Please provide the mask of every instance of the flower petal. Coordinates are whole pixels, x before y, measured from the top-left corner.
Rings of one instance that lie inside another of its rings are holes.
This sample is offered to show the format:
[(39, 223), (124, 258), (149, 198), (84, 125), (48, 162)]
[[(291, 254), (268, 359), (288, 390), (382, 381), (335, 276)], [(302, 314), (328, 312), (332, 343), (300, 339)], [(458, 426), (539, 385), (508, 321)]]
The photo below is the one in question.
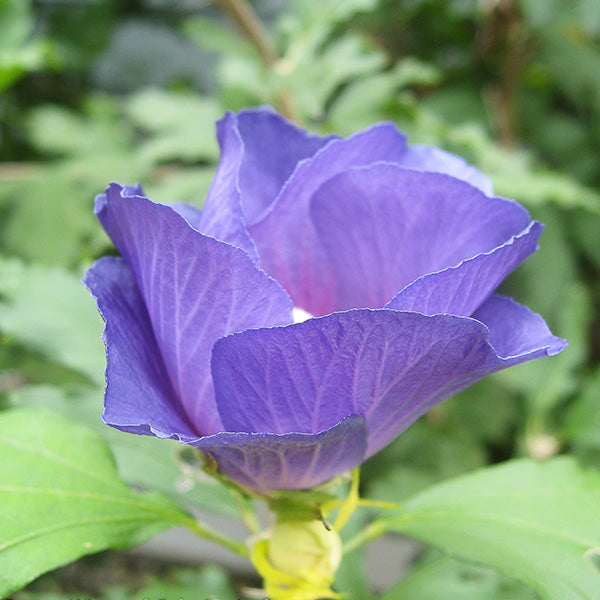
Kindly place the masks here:
[(357, 466), (363, 461), (367, 443), (367, 429), (364, 417), (350, 416), (327, 430), (314, 434), (291, 433), (283, 434), (221, 433), (201, 439), (196, 444), (215, 459), (220, 471), (243, 485), (265, 494), (274, 489), (309, 489), (321, 484), (336, 476)]
[[(172, 203), (168, 205), (185, 219), (188, 224), (194, 229), (200, 231), (200, 225), (202, 217), (202, 211), (196, 207), (186, 203)], [(144, 195), (142, 191), (136, 195)]]
[(444, 174), (414, 171), (383, 163), (350, 169), (327, 181), (312, 197), (311, 215), (320, 239), (327, 251), (328, 260), (336, 282), (336, 310), (358, 307), (382, 307), (400, 290), (420, 276), (454, 266), (481, 253), (489, 252), (524, 230), (530, 223), (528, 212), (515, 202), (499, 198), (490, 198), (469, 184)]
[(552, 335), (541, 316), (508, 298), (493, 295), (472, 318), (458, 317), (447, 315), (424, 316), (417, 313), (403, 312), (406, 338), (404, 344), (411, 347), (406, 359), (395, 358), (405, 363), (400, 369), (392, 368), (385, 381), (378, 382), (378, 389), (386, 390), (364, 413), (369, 423), (370, 433), (368, 457), (380, 450), (429, 409), (493, 372), (534, 359), (557, 354), (567, 346), (565, 341)]
[(262, 329), (247, 331), (221, 339), (214, 346), (212, 360), (212, 371), (218, 410), (226, 431), (257, 433), (316, 433), (332, 426), (348, 415), (359, 412), (359, 404), (354, 396), (353, 381), (359, 367), (360, 351), (364, 330), (360, 319), (331, 315), (282, 328)]
[[(244, 220), (250, 225), (260, 218), (265, 209), (274, 201), (282, 187), (292, 173), (299, 162), (314, 155), (318, 150), (337, 136), (331, 135), (321, 137), (307, 132), (282, 117), (269, 108), (264, 108), (243, 110), (236, 115), (229, 114), (221, 121), (219, 130), (224, 137), (226, 130), (234, 130), (241, 141), (243, 152), (237, 163), (237, 167)], [(222, 145), (222, 160), (229, 161), (226, 148)]]
[(221, 158), (215, 176), (208, 193), (197, 229), (201, 232), (233, 245), (246, 251), (256, 265), (258, 263), (258, 256), (256, 248), (247, 230), (242, 211), (242, 199), (239, 182), (240, 170), (244, 157), (244, 145), (238, 130), (236, 116), (231, 113), (227, 113), (224, 118), (217, 123), (217, 135), (221, 150)]
[(390, 309), (416, 311), (430, 315), (440, 313), (447, 313), (462, 316), (470, 316), (497, 287), (507, 275), (537, 249), (537, 241), (543, 229), (543, 225), (533, 221), (525, 231), (488, 253), (480, 254), (453, 267), (421, 277), (403, 289), (385, 307)]
[(119, 429), (133, 433), (153, 434), (159, 437), (175, 437), (183, 441), (198, 437), (183, 408), (173, 391), (153, 333), (150, 321), (132, 271), (120, 257), (105, 257), (97, 261), (85, 274), (84, 282), (95, 299), (106, 324), (104, 334), (107, 356), (104, 422)]
[(104, 195), (97, 198), (96, 212), (105, 229), (132, 270), (141, 293), (174, 391), (181, 400), (190, 420), (200, 434), (205, 435), (222, 430), (214, 400), (214, 394), (210, 371), (210, 352), (215, 341), (224, 335), (249, 328), (290, 323), (292, 306), (289, 298), (279, 285), (254, 266), (249, 258), (242, 250), (200, 234), (170, 207), (156, 204), (139, 195), (127, 196), (127, 190), (113, 183)]
[[(213, 375), (217, 392), (217, 405), (226, 429), (249, 432), (288, 431), (314, 432), (331, 426), (347, 415), (360, 413), (366, 417), (369, 428), (369, 456), (384, 447), (427, 410), (488, 374), (511, 365), (562, 350), (564, 342), (552, 336), (542, 319), (511, 301), (501, 300), (501, 315), (495, 318), (496, 300), (490, 300), (477, 312), (490, 328), (475, 319), (450, 315), (425, 316), (421, 313), (363, 309), (334, 314), (285, 327), (242, 332), (220, 340), (215, 346), (213, 357)], [(508, 333), (501, 331), (505, 320)], [(498, 352), (489, 342), (498, 344)]]
[(511, 298), (499, 295), (492, 295), (472, 316), (486, 325), (490, 331), (490, 342), (499, 356), (503, 357), (508, 360), (525, 355), (536, 354), (530, 358), (546, 355), (550, 356), (558, 354), (567, 347), (566, 341), (553, 335), (544, 320), (539, 314), (532, 312), (529, 308), (518, 303)]
[(384, 123), (372, 127), (349, 138), (332, 141), (318, 152), (314, 157), (299, 164), (281, 192), (276, 202), (262, 220), (248, 228), (257, 246), (263, 269), (279, 281), (288, 292), (296, 305), (315, 315), (324, 315), (336, 309), (334, 300), (335, 290), (332, 286), (332, 273), (310, 217), (310, 201), (313, 195), (323, 183), (338, 173), (354, 166), (367, 164), (383, 160), (394, 162), (401, 161), (405, 151), (405, 138), (392, 124)]
[(398, 164), (403, 167), (417, 170), (444, 173), (469, 183), (475, 187), (479, 188), (482, 192), (489, 196), (493, 195), (493, 187), (491, 181), (474, 167), (470, 165), (462, 158), (434, 147), (419, 145), (409, 145), (403, 158)]

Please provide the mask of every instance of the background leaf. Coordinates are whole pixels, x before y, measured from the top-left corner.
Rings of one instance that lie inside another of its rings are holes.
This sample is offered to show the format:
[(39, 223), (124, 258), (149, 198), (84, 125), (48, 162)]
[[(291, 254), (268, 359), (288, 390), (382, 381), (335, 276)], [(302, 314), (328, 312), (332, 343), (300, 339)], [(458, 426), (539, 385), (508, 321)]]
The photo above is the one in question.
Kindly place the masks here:
[(15, 259), (4, 259), (0, 257), (0, 331), (43, 354), (52, 361), (82, 373), (95, 383), (103, 385), (105, 360), (103, 344), (101, 340), (102, 322), (86, 290), (77, 277), (58, 268), (47, 269), (35, 266), (28, 266)]
[(542, 463), (526, 460), (515, 461), (476, 472), (436, 486), (406, 502), (404, 514), (383, 521), (387, 529), (411, 535), (467, 560), (492, 567), (531, 586), (549, 600), (589, 600), (600, 598), (600, 572), (597, 559), (600, 548), (600, 522), (597, 515), (600, 502), (600, 473), (580, 468), (574, 460), (564, 457)]
[(503, 577), (494, 571), (464, 563), (446, 556), (433, 558), (428, 556), (407, 574), (403, 576), (400, 582), (385, 594), (380, 600), (439, 600), (495, 600), (534, 600), (539, 597), (531, 590), (512, 580)]

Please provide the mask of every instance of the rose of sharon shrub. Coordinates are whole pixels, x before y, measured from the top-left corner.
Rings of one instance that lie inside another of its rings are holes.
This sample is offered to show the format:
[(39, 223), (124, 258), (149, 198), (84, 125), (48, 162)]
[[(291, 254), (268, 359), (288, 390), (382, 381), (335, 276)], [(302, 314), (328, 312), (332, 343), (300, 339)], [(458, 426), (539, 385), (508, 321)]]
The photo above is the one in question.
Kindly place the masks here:
[[(561, 352), (566, 343), (552, 334), (542, 318), (509, 298), (492, 294), (501, 281), (536, 249), (542, 228), (517, 202), (493, 196), (490, 182), (461, 159), (437, 149), (409, 145), (392, 124), (378, 124), (347, 139), (312, 136), (265, 108), (227, 115), (217, 124), (222, 156), (202, 213), (189, 205), (159, 206), (145, 197), (141, 188), (112, 184), (96, 200), (96, 214), (122, 256), (101, 258), (88, 272), (85, 279), (106, 322), (107, 363), (104, 422), (123, 431), (178, 439), (212, 455), (222, 473), (257, 491), (310, 488), (356, 466), (388, 444), (428, 409), (488, 374), (528, 360)], [(311, 317), (303, 322), (293, 323), (295, 308)]]

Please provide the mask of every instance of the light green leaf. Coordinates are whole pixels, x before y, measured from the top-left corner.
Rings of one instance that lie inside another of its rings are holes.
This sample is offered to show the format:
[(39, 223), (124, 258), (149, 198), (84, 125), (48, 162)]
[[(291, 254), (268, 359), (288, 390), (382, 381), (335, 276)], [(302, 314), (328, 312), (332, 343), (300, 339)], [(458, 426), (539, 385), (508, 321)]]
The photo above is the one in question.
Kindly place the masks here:
[(596, 600), (600, 598), (600, 570), (592, 558), (598, 554), (600, 547), (600, 473), (582, 469), (573, 459), (564, 457), (541, 463), (525, 459), (483, 470), (439, 485), (408, 500), (403, 514), (380, 521), (386, 529), (413, 536), (464, 559), (494, 568), (529, 585), (549, 600)]
[(336, 132), (346, 135), (351, 134), (361, 129), (369, 127), (374, 121), (390, 119), (390, 104), (394, 104), (395, 99), (402, 89), (412, 86), (423, 85), (430, 86), (439, 82), (440, 74), (434, 67), (412, 57), (405, 57), (391, 70), (379, 71), (356, 79), (348, 84), (337, 96), (328, 112), (328, 121)]
[(60, 269), (28, 266), (15, 259), (0, 258), (0, 330), (26, 346), (42, 353), (54, 362), (68, 367), (84, 374), (93, 382), (103, 384), (104, 350), (101, 340), (102, 322), (89, 295), (77, 277)]
[(323, 109), (338, 88), (345, 84), (380, 71), (385, 66), (385, 56), (380, 52), (368, 46), (360, 36), (349, 35), (328, 44), (323, 48), (319, 48), (317, 55), (308, 52), (298, 57), (295, 62), (289, 61), (284, 65), (289, 72), (281, 77), (281, 87), (289, 87), (294, 97), (309, 115), (316, 117), (322, 116)]
[(44, 152), (61, 154), (78, 158), (84, 155), (98, 155), (104, 152), (113, 152), (131, 146), (131, 132), (118, 118), (116, 103), (108, 99), (100, 98), (89, 98), (85, 106), (85, 114), (80, 114), (62, 107), (48, 104), (37, 107), (30, 112), (27, 119), (29, 137), (32, 143), (40, 150)]
[(229, 23), (220, 23), (214, 19), (210, 19), (202, 17), (194, 17), (185, 21), (183, 25), (183, 33), (192, 41), (197, 44), (200, 48), (224, 55), (238, 55), (242, 56), (247, 55), (259, 59), (254, 48), (250, 42), (245, 38), (236, 33)]
[(79, 387), (66, 390), (46, 385), (21, 387), (10, 394), (9, 399), (13, 406), (26, 406), (52, 410), (88, 427), (108, 442), (116, 460), (119, 474), (128, 483), (142, 489), (153, 489), (163, 492), (182, 504), (237, 518), (237, 514), (229, 491), (215, 479), (191, 469), (179, 456), (179, 452), (185, 447), (174, 440), (160, 439), (153, 436), (136, 435), (123, 432), (107, 426), (101, 420), (102, 391), (98, 388)]
[(600, 450), (600, 368), (586, 381), (582, 392), (571, 405), (566, 415), (563, 433), (567, 441), (578, 446)]
[(425, 560), (403, 577), (400, 582), (379, 600), (457, 600), (534, 600), (538, 597), (535, 593), (516, 582), (505, 578), (491, 570), (466, 564), (446, 556), (437, 558)]
[(414, 104), (414, 122), (409, 125), (410, 141), (435, 145), (456, 153), (474, 163), (480, 170), (491, 178), (496, 194), (515, 199), (529, 207), (533, 207), (551, 204), (567, 209), (581, 208), (596, 214), (600, 213), (600, 195), (596, 189), (583, 185), (573, 178), (559, 172), (550, 171), (537, 163), (532, 154), (522, 149), (507, 149), (496, 144), (479, 124), (472, 123), (456, 126), (446, 123), (433, 113)]
[(194, 526), (194, 520), (171, 501), (157, 494), (137, 494), (119, 479), (113, 459), (105, 443), (89, 431), (55, 414), (29, 409), (15, 409), (0, 413), (0, 505), (2, 509), (2, 526), (0, 530), (0, 596), (4, 597), (23, 586), (44, 572), (72, 561), (84, 555), (109, 548), (123, 548), (138, 544), (160, 531), (173, 526)]
[(218, 147), (215, 138), (215, 123), (221, 116), (222, 111), (214, 99), (195, 95), (154, 90), (145, 90), (134, 95), (128, 103), (127, 113), (136, 124), (152, 133), (153, 137), (139, 147), (139, 156), (142, 163), (156, 164), (167, 160), (182, 159), (188, 161), (208, 160), (215, 161), (218, 157)]

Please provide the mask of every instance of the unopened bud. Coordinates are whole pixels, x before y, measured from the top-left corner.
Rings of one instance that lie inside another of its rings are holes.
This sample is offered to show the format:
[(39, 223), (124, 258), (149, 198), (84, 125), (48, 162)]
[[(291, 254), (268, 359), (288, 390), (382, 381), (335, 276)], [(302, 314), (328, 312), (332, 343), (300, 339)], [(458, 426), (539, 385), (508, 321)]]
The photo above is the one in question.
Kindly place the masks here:
[(342, 545), (339, 535), (336, 531), (327, 529), (322, 521), (315, 520), (307, 522), (286, 521), (276, 524), (269, 541), (268, 558), (271, 563), (276, 569), (294, 576), (303, 576), (307, 571), (321, 575), (325, 578), (332, 579), (340, 563), (342, 554)]
[(333, 581), (342, 556), (342, 543), (337, 531), (327, 529), (322, 521), (317, 520), (307, 521), (284, 521), (277, 523), (255, 542), (251, 554), (251, 559), (264, 580), (266, 594), (273, 600), (315, 600), (323, 598), (340, 598), (339, 594), (332, 591), (330, 587)]

